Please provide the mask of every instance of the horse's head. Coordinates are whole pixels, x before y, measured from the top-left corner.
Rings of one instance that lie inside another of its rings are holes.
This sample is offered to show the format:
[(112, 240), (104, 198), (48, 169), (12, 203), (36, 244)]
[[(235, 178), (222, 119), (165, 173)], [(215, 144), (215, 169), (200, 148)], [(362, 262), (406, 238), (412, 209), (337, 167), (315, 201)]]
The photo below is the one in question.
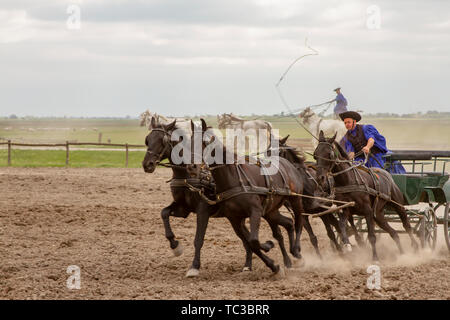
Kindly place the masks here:
[[(270, 140), (270, 144), (265, 154), (270, 157), (271, 155), (272, 157), (272, 151), (276, 151), (275, 150), (278, 152), (278, 156), (286, 158), (287, 156), (286, 152), (286, 148), (290, 148), (290, 147), (286, 145), (287, 139), (288, 139), (290, 135), (287, 135), (287, 136), (278, 140), (278, 149), (274, 148), (273, 147), (271, 143), (273, 142), (271, 141)], [(276, 141), (277, 137), (273, 137), (273, 141)]]
[(172, 148), (171, 136), (172, 132), (176, 129), (176, 120), (171, 123), (166, 125), (158, 123), (153, 116), (151, 120), (151, 125), (152, 131), (146, 136), (145, 143), (147, 147), (147, 151), (144, 158), (142, 164), (144, 171), (148, 173), (152, 173), (155, 169), (157, 164), (161, 161), (165, 159), (170, 157), (171, 152)]
[(305, 123), (310, 117), (312, 117), (315, 113), (310, 109), (312, 108), (308, 107), (304, 109), (299, 115), (300, 119), (301, 117)]
[(147, 126), (149, 121), (150, 121), (151, 116), (151, 112), (147, 109), (146, 111), (140, 114), (140, 126)]
[(323, 131), (321, 129), (319, 136), (319, 142), (317, 147), (314, 152), (314, 158), (317, 162), (317, 170), (316, 174), (318, 183), (324, 188), (326, 187), (327, 179), (328, 172), (330, 172), (335, 164), (338, 157), (337, 152), (334, 147), (334, 142), (336, 137), (336, 133), (332, 138), (325, 138)]
[[(287, 135), (287, 136), (279, 140), (278, 143), (279, 148), (278, 153), (279, 156), (287, 159), (288, 157), (287, 148), (290, 148), (286, 143), (290, 135)], [(271, 154), (268, 153), (268, 156), (272, 155)], [(288, 160), (290, 160), (289, 158)]]
[(225, 114), (221, 115), (223, 116), (218, 115), (218, 128), (221, 129), (226, 129), (226, 127), (229, 123), (230, 122), (229, 117), (229, 115), (225, 113)]

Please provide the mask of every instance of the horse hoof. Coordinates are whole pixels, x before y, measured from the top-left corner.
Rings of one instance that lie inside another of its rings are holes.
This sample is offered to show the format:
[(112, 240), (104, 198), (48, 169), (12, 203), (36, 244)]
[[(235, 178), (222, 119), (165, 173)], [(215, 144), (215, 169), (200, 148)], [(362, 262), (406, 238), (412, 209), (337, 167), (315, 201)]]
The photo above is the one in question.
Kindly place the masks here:
[(191, 278), (199, 276), (199, 269), (192, 268), (188, 270), (186, 274), (186, 278)]
[(352, 252), (352, 248), (351, 244), (344, 244), (344, 248), (345, 252), (349, 253)]
[(250, 272), (251, 270), (251, 268), (249, 267), (243, 267), (242, 272)]
[(269, 240), (267, 241), (263, 244), (261, 244), (261, 249), (266, 252), (269, 252), (273, 247), (274, 249), (275, 243), (274, 245), (273, 241)]
[(272, 274), (272, 278), (275, 280), (280, 280), (285, 278), (286, 276), (285, 269), (283, 267), (279, 267), (278, 271), (277, 271)]
[(175, 257), (182, 255), (182, 254), (184, 250), (180, 242), (177, 247), (173, 249), (172, 249), (174, 256), (177, 256)]

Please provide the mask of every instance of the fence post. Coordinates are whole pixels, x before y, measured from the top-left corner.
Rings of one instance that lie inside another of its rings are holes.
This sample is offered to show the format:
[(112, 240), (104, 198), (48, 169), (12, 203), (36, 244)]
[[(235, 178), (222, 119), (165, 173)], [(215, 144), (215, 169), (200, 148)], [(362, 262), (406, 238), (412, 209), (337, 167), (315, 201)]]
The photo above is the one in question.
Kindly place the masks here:
[(126, 150), (126, 160), (125, 167), (128, 167), (129, 151), (128, 153), (129, 150), (128, 143), (125, 144)]
[(7, 160), (8, 162), (8, 166), (11, 166), (11, 140), (8, 140), (8, 160)]
[(66, 166), (70, 165), (69, 164), (69, 141), (66, 141)]

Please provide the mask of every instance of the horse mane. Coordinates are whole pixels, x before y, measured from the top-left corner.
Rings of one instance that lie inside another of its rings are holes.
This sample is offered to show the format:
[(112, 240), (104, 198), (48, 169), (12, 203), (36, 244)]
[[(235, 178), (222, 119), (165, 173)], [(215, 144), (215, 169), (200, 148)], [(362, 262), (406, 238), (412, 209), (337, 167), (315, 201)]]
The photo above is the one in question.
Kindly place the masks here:
[(344, 149), (338, 142), (334, 141), (334, 145), (338, 151), (341, 157), (347, 160), (351, 160), (350, 159), (347, 153)]
[(229, 114), (230, 119), (235, 121), (239, 121), (240, 122), (245, 121), (245, 120), (239, 117), (238, 117), (235, 115), (231, 113), (232, 114)]
[(306, 158), (303, 152), (300, 150), (294, 148), (290, 148), (290, 147), (286, 145), (287, 148), (286, 151), (289, 152), (296, 161), (296, 163), (303, 164), (306, 160)]

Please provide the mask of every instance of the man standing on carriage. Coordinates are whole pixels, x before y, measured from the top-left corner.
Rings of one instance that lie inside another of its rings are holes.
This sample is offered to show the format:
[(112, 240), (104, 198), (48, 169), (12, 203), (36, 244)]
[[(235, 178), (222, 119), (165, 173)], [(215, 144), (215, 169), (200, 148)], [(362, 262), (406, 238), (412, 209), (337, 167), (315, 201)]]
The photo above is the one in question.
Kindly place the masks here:
[(338, 119), (339, 115), (340, 114), (347, 111), (347, 106), (348, 104), (346, 99), (341, 92), (341, 88), (339, 87), (333, 90), (337, 93), (337, 95), (335, 99), (329, 102), (336, 102), (336, 106), (334, 108), (335, 118)]
[[(369, 155), (366, 165), (368, 167), (378, 167), (384, 169), (385, 158), (382, 156), (389, 152), (386, 145), (386, 140), (373, 125), (361, 125), (357, 124), (361, 119), (361, 115), (354, 111), (347, 111), (339, 114), (340, 118), (343, 120), (347, 130), (348, 130), (342, 141), (350, 158), (355, 160), (364, 161), (367, 154)], [(388, 170), (392, 173), (397, 174), (405, 173), (404, 167), (396, 160)]]

